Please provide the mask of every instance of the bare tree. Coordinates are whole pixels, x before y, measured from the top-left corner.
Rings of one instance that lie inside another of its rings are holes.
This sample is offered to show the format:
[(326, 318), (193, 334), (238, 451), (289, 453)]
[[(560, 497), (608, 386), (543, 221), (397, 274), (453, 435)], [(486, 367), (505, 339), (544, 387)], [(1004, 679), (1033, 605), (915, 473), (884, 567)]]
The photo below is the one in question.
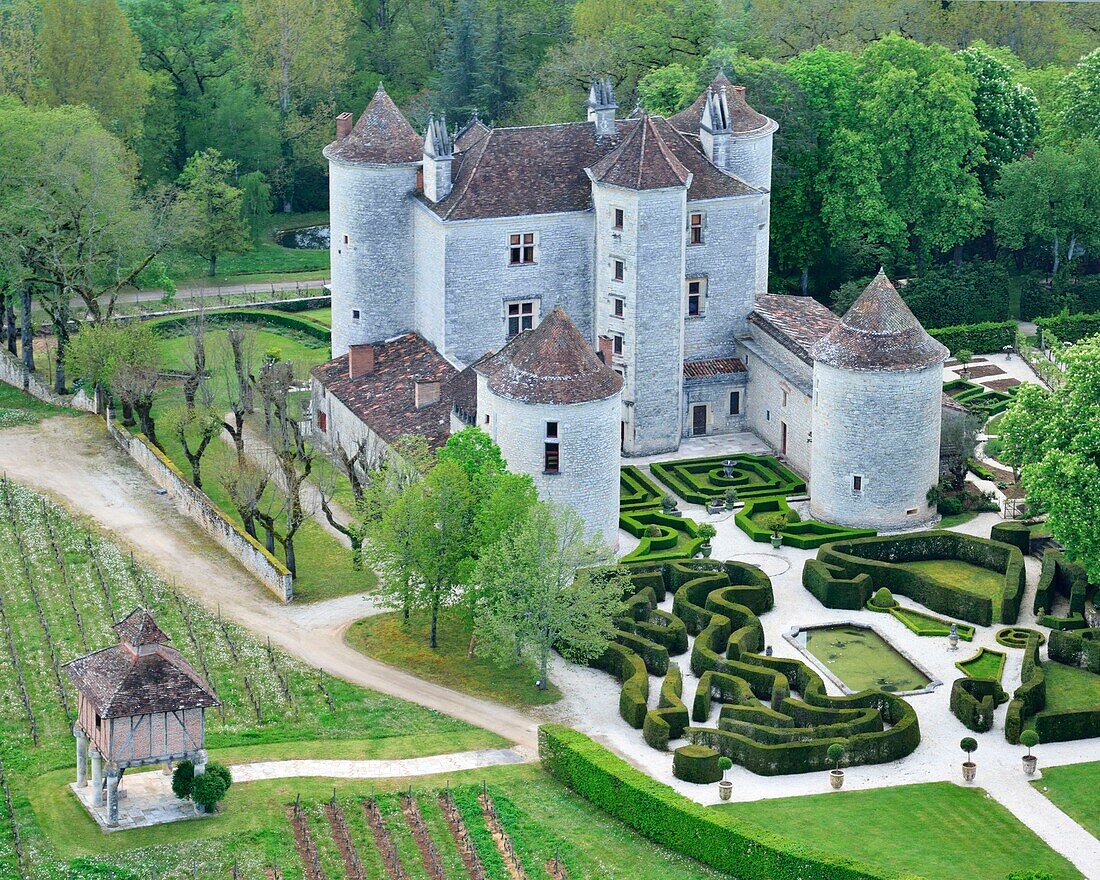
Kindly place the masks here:
[(233, 365), (232, 373), (226, 371), (225, 376), (227, 394), (232, 414), (232, 422), (224, 419), (223, 426), (232, 438), (239, 462), (243, 461), (245, 444), (244, 437), (245, 417), (254, 411), (254, 380), (250, 372), (252, 345), (252, 337), (240, 328), (229, 327), (227, 334)]
[(202, 488), (201, 462), (210, 444), (221, 433), (223, 422), (221, 415), (214, 406), (208, 395), (202, 395), (207, 398), (201, 405), (176, 409), (168, 417), (172, 434), (180, 444), (191, 468), (192, 482), (196, 488)]
[(206, 327), (205, 311), (201, 307), (198, 316), (192, 321), (188, 322), (190, 363), (188, 371), (183, 383), (183, 389), (186, 408), (189, 413), (195, 409), (195, 400), (198, 389), (207, 380)]
[[(256, 527), (258, 523), (269, 518), (262, 516), (261, 507), (270, 478), (265, 469), (246, 457), (240, 457), (235, 460), (228, 460), (221, 465), (217, 478), (226, 491), (242, 520), (245, 531), (252, 537), (259, 540)], [(265, 528), (265, 545), (270, 552), (274, 553), (275, 545), (275, 535), (273, 527)]]

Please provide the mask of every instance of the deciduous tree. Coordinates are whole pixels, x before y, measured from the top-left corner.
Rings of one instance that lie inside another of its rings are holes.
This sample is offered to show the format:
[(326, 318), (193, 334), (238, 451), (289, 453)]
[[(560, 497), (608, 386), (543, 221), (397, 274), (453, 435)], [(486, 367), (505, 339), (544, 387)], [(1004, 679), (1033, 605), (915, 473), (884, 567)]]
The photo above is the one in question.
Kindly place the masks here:
[(247, 252), (252, 246), (251, 230), (243, 212), (243, 192), (231, 183), (238, 167), (234, 161), (223, 159), (217, 150), (211, 149), (196, 154), (189, 159), (178, 181), (181, 190), (180, 205), (186, 228), (182, 240), (185, 245), (208, 260), (210, 277), (216, 276), (217, 259), (221, 255)]

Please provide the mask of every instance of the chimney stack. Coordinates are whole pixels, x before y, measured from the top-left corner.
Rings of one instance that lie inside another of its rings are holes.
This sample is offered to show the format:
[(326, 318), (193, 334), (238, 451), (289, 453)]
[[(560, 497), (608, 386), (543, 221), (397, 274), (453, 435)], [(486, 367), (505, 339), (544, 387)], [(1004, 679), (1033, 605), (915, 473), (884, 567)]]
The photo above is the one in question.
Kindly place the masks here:
[(453, 141), (447, 131), (445, 116), (441, 116), (438, 120), (430, 115), (424, 139), (422, 169), (424, 195), (435, 204), (447, 197), (452, 188)]
[(606, 77), (601, 80), (594, 80), (591, 85), (587, 105), (588, 109), (587, 116), (590, 121), (595, 121), (595, 132), (597, 137), (606, 136), (614, 136), (617, 132), (615, 121), (615, 113), (618, 106), (616, 102), (610, 77)]
[(350, 112), (342, 112), (336, 118), (336, 140), (342, 140), (350, 134), (352, 129), (352, 116)]
[(439, 380), (427, 379), (416, 379), (414, 387), (414, 404), (416, 409), (419, 410), (436, 403), (441, 399), (441, 384)]
[(732, 126), (726, 89), (722, 87), (717, 93), (708, 88), (700, 122), (700, 142), (706, 156), (712, 163), (721, 168), (726, 168), (729, 160)]
[(373, 373), (375, 366), (375, 353), (374, 344), (355, 344), (349, 346), (349, 379), (355, 379), (363, 375)]

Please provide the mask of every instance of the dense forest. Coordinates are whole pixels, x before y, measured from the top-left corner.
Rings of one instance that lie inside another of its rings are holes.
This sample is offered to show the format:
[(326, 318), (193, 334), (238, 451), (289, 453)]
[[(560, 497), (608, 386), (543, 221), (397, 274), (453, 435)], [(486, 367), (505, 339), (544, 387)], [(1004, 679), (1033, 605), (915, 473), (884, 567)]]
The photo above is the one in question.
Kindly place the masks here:
[[(651, 113), (670, 113), (689, 103), (719, 70), (747, 86), (751, 104), (778, 120), (772, 222), (773, 290), (810, 293), (839, 305), (881, 263), (897, 276), (926, 280), (928, 312), (941, 312), (946, 287), (968, 290), (966, 320), (1002, 317), (1009, 287), (1037, 278), (1026, 313), (1092, 305), (1078, 279), (1100, 268), (1100, 7), (1087, 3), (896, 0), (326, 0), (0, 0), (0, 234), (0, 287), (31, 283), (48, 300), (51, 288), (94, 306), (128, 283), (168, 283), (162, 253), (188, 247), (215, 266), (218, 254), (243, 249), (270, 212), (324, 210), (328, 190), (320, 150), (332, 138), (337, 111), (361, 112), (380, 80), (416, 126), (440, 110), (456, 125), (474, 113), (498, 126), (582, 119), (584, 94), (593, 75), (611, 75), (623, 113), (639, 103)], [(1010, 308), (1021, 311), (1018, 288)]]

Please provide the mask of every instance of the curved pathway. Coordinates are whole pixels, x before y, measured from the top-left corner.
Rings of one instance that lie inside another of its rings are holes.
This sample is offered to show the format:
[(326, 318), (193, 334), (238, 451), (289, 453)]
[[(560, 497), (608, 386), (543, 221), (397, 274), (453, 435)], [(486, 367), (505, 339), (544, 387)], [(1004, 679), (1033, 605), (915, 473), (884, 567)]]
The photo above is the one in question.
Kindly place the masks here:
[(353, 683), (418, 704), (494, 732), (512, 742), (529, 761), (537, 756), (537, 719), (500, 704), (462, 694), (366, 657), (344, 643), (344, 632), (353, 621), (377, 611), (370, 595), (349, 596), (313, 605), (278, 605), (255, 579), (184, 517), (144, 474), (107, 436), (104, 424), (93, 416), (62, 416), (33, 425), (0, 431), (0, 469), (17, 482), (49, 495), (75, 513), (94, 519), (99, 527), (188, 594), (240, 624), (264, 636), (307, 663)]

